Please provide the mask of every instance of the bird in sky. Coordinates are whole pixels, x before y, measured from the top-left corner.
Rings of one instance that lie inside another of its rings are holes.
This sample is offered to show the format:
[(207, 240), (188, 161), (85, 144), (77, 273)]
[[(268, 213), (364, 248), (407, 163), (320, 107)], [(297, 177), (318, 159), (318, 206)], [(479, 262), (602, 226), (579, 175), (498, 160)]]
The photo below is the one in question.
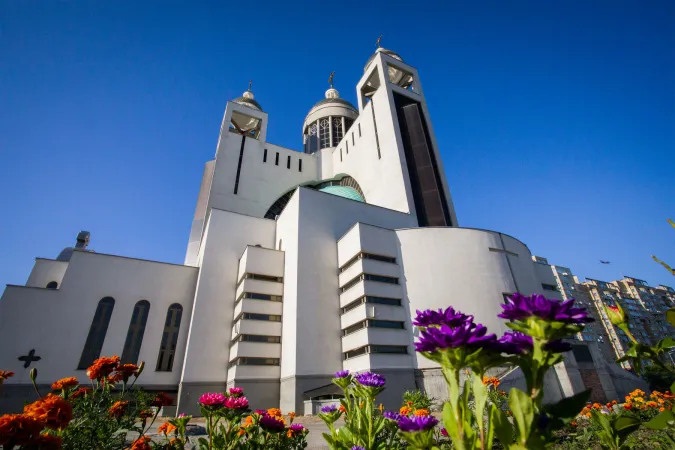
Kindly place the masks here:
[(600, 260), (600, 263), (603, 264), (611, 264), (611, 262), (609, 261)]

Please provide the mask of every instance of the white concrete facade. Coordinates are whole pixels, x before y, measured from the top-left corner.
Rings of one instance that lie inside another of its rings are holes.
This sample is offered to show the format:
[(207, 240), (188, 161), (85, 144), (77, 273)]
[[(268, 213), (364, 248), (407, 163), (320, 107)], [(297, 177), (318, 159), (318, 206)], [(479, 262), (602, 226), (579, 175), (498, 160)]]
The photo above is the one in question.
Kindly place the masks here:
[[(507, 331), (503, 321), (496, 318), (505, 295), (518, 291), (527, 294), (542, 292), (542, 283), (555, 283), (538, 270), (526, 245), (513, 237), (493, 231), (459, 228), (417, 70), (389, 51), (377, 49), (357, 86), (358, 109), (341, 99), (332, 87), (305, 119), (303, 130), (307, 154), (267, 143), (267, 115), (248, 90), (243, 97), (227, 103), (214, 159), (206, 163), (183, 266), (75, 250), (69, 262), (38, 258), (25, 286), (8, 286), (0, 301), (0, 342), (13, 344), (0, 346), (0, 367), (18, 374), (5, 382), (5, 392), (15, 390), (17, 399), (28, 383), (28, 371), (17, 358), (33, 349), (42, 359), (34, 363), (44, 384), (74, 374), (86, 382), (80, 357), (124, 354), (136, 303), (145, 299), (151, 304), (136, 361), (147, 361), (140, 383), (149, 388), (169, 389), (177, 398), (178, 412), (198, 413), (197, 400), (202, 393), (236, 385), (246, 388), (253, 408), (280, 407), (286, 411), (302, 411), (306, 400), (320, 401), (336, 370), (383, 372), (390, 382), (381, 399), (388, 408), (399, 404), (402, 391), (422, 386), (440, 398), (445, 394), (432, 388), (438, 377), (438, 366), (414, 353), (414, 310), (452, 306), (474, 316), (496, 333)], [(109, 296), (115, 302), (106, 327), (99, 326), (109, 311), (98, 302)], [(166, 311), (180, 304), (182, 315), (169, 320)], [(161, 358), (163, 350), (171, 354), (171, 365)], [(176, 342), (167, 344), (167, 332)]]

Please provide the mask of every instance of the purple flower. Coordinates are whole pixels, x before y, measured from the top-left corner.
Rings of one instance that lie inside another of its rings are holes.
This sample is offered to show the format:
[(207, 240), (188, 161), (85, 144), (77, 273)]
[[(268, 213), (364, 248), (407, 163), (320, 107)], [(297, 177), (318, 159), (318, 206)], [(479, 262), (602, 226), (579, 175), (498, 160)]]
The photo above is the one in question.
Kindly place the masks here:
[(267, 414), (267, 410), (261, 409), (257, 409), (256, 408), (255, 413), (261, 415), (265, 415)]
[(235, 387), (229, 389), (229, 394), (232, 396), (237, 397), (242, 396), (244, 391), (243, 388)]
[(357, 382), (363, 386), (374, 387), (383, 387), (386, 381), (384, 377), (381, 375), (369, 372), (365, 372), (356, 375), (355, 378)]
[(204, 406), (222, 406), (227, 398), (221, 393), (204, 393), (199, 399), (199, 403)]
[(337, 406), (334, 404), (330, 404), (332, 405), (327, 405), (321, 408), (321, 412), (327, 414), (335, 412), (337, 410)]
[(223, 405), (227, 408), (234, 409), (244, 409), (248, 408), (249, 403), (246, 397), (234, 397), (234, 396), (226, 399)]
[(500, 306), (505, 310), (497, 317), (513, 320), (520, 320), (535, 316), (548, 321), (557, 321), (572, 324), (581, 324), (595, 321), (584, 308), (577, 308), (573, 307), (574, 299), (563, 301), (548, 299), (541, 295), (524, 296), (519, 293), (515, 293), (506, 299), (507, 303)]
[(436, 311), (430, 310), (421, 311), (417, 310), (417, 316), (413, 321), (413, 325), (420, 327), (436, 326), (447, 325), (451, 327), (459, 326), (468, 321), (473, 321), (473, 316), (466, 315), (455, 310), (451, 307), (449, 307), (444, 311), (440, 309)]
[(354, 446), (349, 450), (365, 450), (365, 448), (361, 446), (356, 445), (358, 446)]
[(266, 414), (261, 417), (261, 418), (259, 423), (261, 427), (269, 431), (274, 432), (279, 432), (284, 430), (285, 426), (284, 422), (277, 418)]
[(341, 370), (343, 371), (338, 371), (334, 373), (334, 378), (345, 378), (350, 375), (348, 374), (350, 373), (349, 370)]
[(305, 427), (301, 424), (295, 423), (290, 425), (289, 429), (293, 431), (294, 432), (301, 432), (305, 430)]
[(493, 334), (487, 335), (487, 327), (468, 321), (461, 326), (452, 328), (448, 325), (444, 325), (439, 328), (435, 327), (431, 327), (420, 331), (421, 336), (419, 342), (415, 342), (417, 352), (433, 352), (440, 349), (453, 348), (464, 346), (475, 347), (490, 347), (490, 344), (496, 342), (496, 336)]
[[(505, 353), (518, 354), (522, 354), (530, 352), (533, 350), (533, 341), (532, 337), (521, 332), (515, 331), (511, 332), (506, 332), (499, 340), (495, 349)], [(544, 347), (545, 350), (555, 353), (563, 353), (571, 350), (572, 348), (570, 344), (561, 340), (551, 340)]]
[(397, 422), (402, 418), (401, 414), (397, 412), (387, 411), (383, 413), (383, 417), (390, 420), (397, 421)]
[(425, 431), (433, 429), (436, 424), (438, 424), (438, 420), (432, 416), (414, 416), (412, 417), (403, 417), (399, 420), (398, 425), (400, 430), (404, 432), (412, 432)]

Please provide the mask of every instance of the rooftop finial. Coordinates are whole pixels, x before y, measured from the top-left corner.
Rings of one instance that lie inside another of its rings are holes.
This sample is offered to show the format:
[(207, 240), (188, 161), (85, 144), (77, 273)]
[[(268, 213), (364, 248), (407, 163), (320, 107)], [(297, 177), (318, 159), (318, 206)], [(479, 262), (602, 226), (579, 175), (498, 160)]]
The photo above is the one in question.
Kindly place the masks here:
[(376, 47), (378, 48), (380, 47), (380, 43), (383, 36), (384, 35), (380, 35), (377, 40), (376, 43)]
[(252, 80), (249, 80), (248, 89), (246, 90), (250, 91), (252, 86)]
[(328, 81), (331, 88), (333, 88), (333, 80), (335, 72), (334, 71), (330, 73), (329, 79)]

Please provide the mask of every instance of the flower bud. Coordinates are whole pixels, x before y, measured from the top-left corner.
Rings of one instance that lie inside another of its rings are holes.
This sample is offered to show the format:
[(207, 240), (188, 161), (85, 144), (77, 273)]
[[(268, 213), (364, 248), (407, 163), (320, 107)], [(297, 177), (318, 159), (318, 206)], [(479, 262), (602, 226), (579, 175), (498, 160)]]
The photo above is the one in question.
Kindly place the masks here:
[(138, 368), (135, 374), (135, 377), (138, 378), (144, 369), (145, 365), (145, 363), (143, 360), (138, 366)]
[(605, 309), (608, 317), (611, 323), (616, 326), (622, 325), (628, 322), (625, 313), (623, 309), (617, 301), (616, 306), (609, 306), (605, 305)]
[(32, 368), (29, 373), (30, 379), (34, 384), (37, 377), (37, 370), (36, 368)]

